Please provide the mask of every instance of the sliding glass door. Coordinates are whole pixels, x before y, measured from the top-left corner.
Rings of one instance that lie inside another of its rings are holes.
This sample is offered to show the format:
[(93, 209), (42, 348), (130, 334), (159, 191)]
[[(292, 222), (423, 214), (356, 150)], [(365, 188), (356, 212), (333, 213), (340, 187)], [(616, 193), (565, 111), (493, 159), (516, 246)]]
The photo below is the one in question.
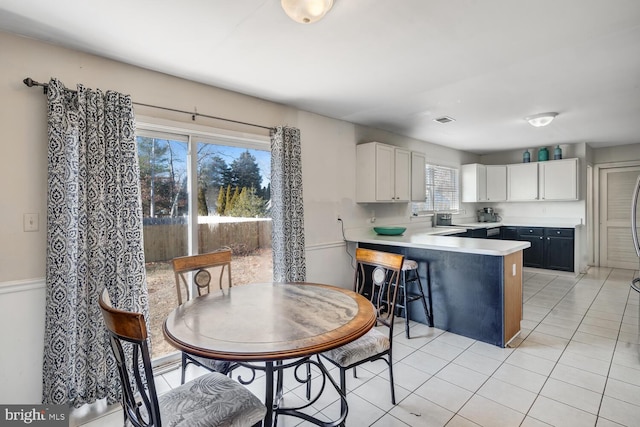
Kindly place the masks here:
[(264, 137), (251, 138), (183, 129), (167, 129), (138, 123), (138, 142), (144, 215), (144, 240), (149, 296), (152, 357), (157, 365), (177, 360), (178, 353), (163, 340), (162, 325), (168, 313), (177, 306), (177, 295), (171, 260), (175, 257), (212, 251), (222, 248), (232, 248), (232, 286), (272, 280), (270, 200), (270, 152), (268, 139)]

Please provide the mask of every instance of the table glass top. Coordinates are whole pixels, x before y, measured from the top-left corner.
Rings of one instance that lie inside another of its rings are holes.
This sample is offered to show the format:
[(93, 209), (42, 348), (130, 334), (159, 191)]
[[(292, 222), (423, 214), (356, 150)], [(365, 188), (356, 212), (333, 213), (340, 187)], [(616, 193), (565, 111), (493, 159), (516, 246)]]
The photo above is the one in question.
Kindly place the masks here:
[(170, 342), (179, 348), (183, 346), (193, 349), (196, 354), (201, 351), (224, 358), (225, 354), (231, 359), (241, 357), (258, 358), (279, 353), (302, 352), (313, 354), (318, 347), (326, 349), (341, 345), (341, 341), (366, 332), (375, 321), (373, 308), (367, 300), (351, 291), (323, 285), (305, 284), (264, 283), (233, 287), (222, 294), (218, 292), (191, 300), (172, 312), (165, 323), (165, 335)]

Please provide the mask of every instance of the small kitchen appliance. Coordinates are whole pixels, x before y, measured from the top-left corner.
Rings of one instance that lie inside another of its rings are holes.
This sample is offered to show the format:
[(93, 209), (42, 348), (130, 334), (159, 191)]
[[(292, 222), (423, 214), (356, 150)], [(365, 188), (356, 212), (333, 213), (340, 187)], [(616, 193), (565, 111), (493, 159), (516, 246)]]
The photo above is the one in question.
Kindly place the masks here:
[(501, 219), (499, 215), (490, 207), (487, 207), (477, 211), (477, 218), (478, 222), (499, 222)]
[(436, 213), (434, 217), (434, 226), (451, 226), (452, 217), (452, 213)]

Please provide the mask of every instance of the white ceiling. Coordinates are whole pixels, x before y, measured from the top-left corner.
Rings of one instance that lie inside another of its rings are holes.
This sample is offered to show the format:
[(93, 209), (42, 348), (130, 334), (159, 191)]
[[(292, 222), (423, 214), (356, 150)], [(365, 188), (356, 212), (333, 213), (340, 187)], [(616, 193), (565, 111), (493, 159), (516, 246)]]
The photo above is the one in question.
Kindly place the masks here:
[[(35, 38), (180, 77), (255, 96), (335, 118), (380, 128), (429, 142), (480, 154), (509, 149), (586, 142), (595, 147), (640, 143), (640, 0), (336, 0), (333, 8), (321, 22), (308, 25), (294, 23), (282, 11), (279, 0), (2, 0), (0, 7), (0, 29)], [(547, 128), (532, 128), (522, 117), (546, 111), (556, 111), (560, 115)], [(440, 125), (432, 119), (447, 115), (457, 121)]]

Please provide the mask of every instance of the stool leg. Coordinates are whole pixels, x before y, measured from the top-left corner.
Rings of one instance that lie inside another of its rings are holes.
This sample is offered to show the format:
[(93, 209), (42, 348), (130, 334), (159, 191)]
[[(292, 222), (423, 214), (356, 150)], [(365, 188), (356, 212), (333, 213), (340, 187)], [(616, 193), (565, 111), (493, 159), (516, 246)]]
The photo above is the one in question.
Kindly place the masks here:
[[(433, 319), (433, 308), (432, 303), (430, 282), (429, 271), (429, 267), (427, 263), (426, 268), (427, 292), (429, 300), (429, 308), (427, 305), (426, 299), (418, 269), (411, 270), (415, 276), (409, 279), (408, 276), (409, 271), (407, 271), (407, 277), (405, 277), (405, 284), (409, 282), (417, 281), (417, 298), (412, 298), (411, 301), (415, 301), (417, 299), (421, 299), (427, 322), (428, 326), (432, 327), (434, 326)], [(406, 337), (409, 338), (408, 332)], [(404, 292), (407, 292), (406, 288)]]
[(401, 289), (403, 296), (404, 315), (405, 319), (405, 334), (407, 339), (410, 339), (410, 332), (409, 319), (410, 317), (408, 300), (407, 295), (407, 279), (408, 271), (405, 271), (402, 279), (403, 281), (401, 285)]
[(433, 308), (432, 303), (430, 282), (429, 273), (429, 267), (427, 263), (426, 268), (427, 291), (429, 302), (429, 308), (427, 305), (424, 292), (422, 286), (421, 280), (418, 273), (416, 273), (418, 284), (418, 290), (420, 294), (424, 310), (429, 327), (434, 327), (433, 320)]

